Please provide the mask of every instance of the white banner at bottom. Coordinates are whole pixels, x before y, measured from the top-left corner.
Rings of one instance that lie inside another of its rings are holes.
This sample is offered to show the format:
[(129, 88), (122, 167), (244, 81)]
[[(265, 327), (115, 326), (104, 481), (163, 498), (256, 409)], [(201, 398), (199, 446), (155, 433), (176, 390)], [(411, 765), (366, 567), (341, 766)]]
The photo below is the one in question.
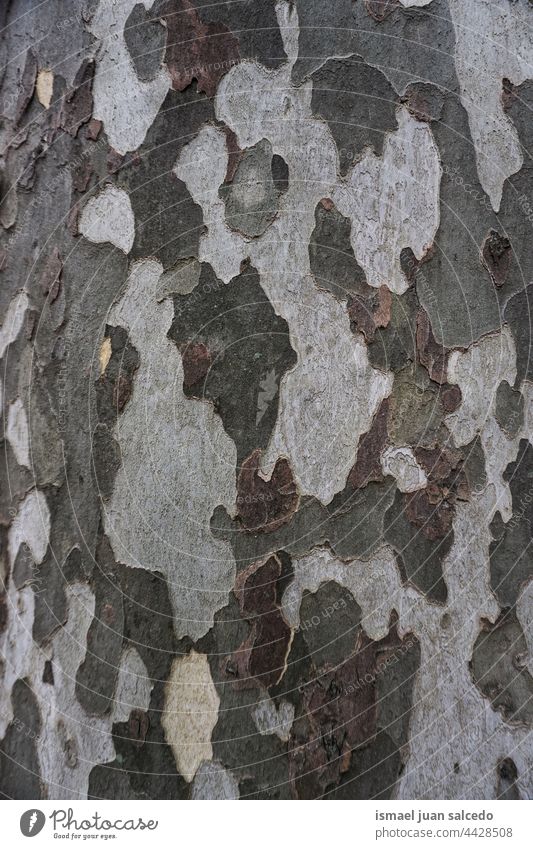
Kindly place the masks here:
[(532, 825), (533, 801), (436, 801), (392, 802), (356, 801), (334, 802), (332, 807), (324, 802), (287, 802), (247, 801), (235, 808), (236, 802), (139, 801), (95, 801), (45, 801), (39, 802), (5, 801), (3, 807), (3, 845), (7, 847), (42, 847), (78, 844), (121, 847), (174, 846), (225, 849), (272, 849), (281, 845), (284, 849), (295, 843), (300, 847), (363, 849), (372, 845), (379, 847), (472, 847), (478, 846), (533, 847)]

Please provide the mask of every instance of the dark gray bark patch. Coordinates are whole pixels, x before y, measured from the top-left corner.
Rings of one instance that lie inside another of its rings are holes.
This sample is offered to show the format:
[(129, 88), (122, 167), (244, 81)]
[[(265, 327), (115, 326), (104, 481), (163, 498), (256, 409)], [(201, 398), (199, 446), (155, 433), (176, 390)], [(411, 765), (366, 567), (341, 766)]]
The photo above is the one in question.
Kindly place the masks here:
[(37, 750), (41, 728), (41, 718), (38, 704), (30, 686), (25, 680), (18, 679), (14, 684), (11, 695), (14, 716), (0, 745), (0, 795), (13, 799), (41, 799), (41, 789)]
[[(318, 287), (331, 292), (339, 299), (345, 299), (351, 295), (358, 294), (362, 295), (368, 289), (365, 276), (355, 257), (350, 240), (351, 222), (340, 213), (331, 202), (325, 199), (315, 209), (315, 226), (309, 244), (309, 254), (311, 270)], [(377, 298), (377, 291), (372, 293)]]
[(159, 72), (164, 56), (167, 36), (166, 29), (152, 11), (147, 11), (142, 3), (138, 3), (133, 8), (125, 24), (124, 31), (125, 41), (139, 79), (143, 81), (153, 80)]
[[(248, 267), (227, 285), (218, 280), (210, 266), (203, 264), (199, 284), (189, 295), (174, 296), (175, 316), (168, 335), (178, 346), (185, 360), (188, 356), (188, 346), (203, 344), (210, 353), (211, 364), (205, 374), (195, 385), (183, 387), (188, 397), (210, 398), (221, 417), (226, 431), (236, 444), (239, 462), (250, 455), (255, 448), (266, 448), (277, 415), (280, 380), (283, 374), (295, 364), (296, 356), (290, 344), (287, 322), (277, 315), (261, 287), (259, 277), (255, 269)], [(235, 393), (235, 385), (239, 385), (239, 392)]]
[(494, 538), (490, 550), (491, 585), (501, 605), (510, 606), (515, 604), (521, 588), (533, 573), (533, 449), (528, 441), (521, 440), (516, 461), (510, 464), (504, 473), (504, 480), (508, 482), (512, 496), (513, 513), (510, 520), (504, 525), (498, 513), (491, 526), (491, 532)]
[(353, 56), (347, 59), (331, 59), (313, 74), (312, 110), (315, 115), (327, 121), (338, 149), (341, 174), (345, 175), (350, 167), (358, 160), (365, 147), (371, 147), (379, 156), (382, 151), (385, 134), (397, 129), (396, 113), (397, 95), (385, 76), (377, 69), (366, 64), (360, 56)]
[(129, 166), (121, 169), (118, 178), (118, 185), (129, 193), (136, 224), (135, 240), (131, 254), (134, 259), (152, 256), (158, 258), (166, 269), (174, 265), (178, 260), (197, 255), (199, 238), (203, 230), (203, 217), (200, 207), (193, 201), (186, 185), (173, 174), (173, 169), (182, 149), (206, 122), (214, 118), (212, 102), (190, 89), (184, 92), (169, 92), (143, 143)]
[(474, 647), (471, 664), (472, 675), (473, 679), (485, 697), (489, 699), (494, 709), (499, 711), (507, 722), (530, 723), (533, 719), (533, 679), (527, 668), (528, 649), (522, 630), (513, 611), (508, 610), (503, 612), (495, 624), (486, 623), (485, 627), (480, 633)]

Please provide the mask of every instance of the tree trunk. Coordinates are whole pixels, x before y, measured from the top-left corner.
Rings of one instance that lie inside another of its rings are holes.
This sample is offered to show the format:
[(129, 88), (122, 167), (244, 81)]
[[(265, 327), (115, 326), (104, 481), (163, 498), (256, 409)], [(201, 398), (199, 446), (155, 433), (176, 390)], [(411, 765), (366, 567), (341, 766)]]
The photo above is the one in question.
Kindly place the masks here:
[(0, 345), (3, 419), (0, 749), (0, 791), (6, 798), (292, 798), (531, 798), (533, 584), (531, 551), (533, 442), (529, 307), (533, 210), (531, 36), (533, 12), (527, 0), (277, 0), (203, 4), (200, 0), (78, 0), (3, 4)]

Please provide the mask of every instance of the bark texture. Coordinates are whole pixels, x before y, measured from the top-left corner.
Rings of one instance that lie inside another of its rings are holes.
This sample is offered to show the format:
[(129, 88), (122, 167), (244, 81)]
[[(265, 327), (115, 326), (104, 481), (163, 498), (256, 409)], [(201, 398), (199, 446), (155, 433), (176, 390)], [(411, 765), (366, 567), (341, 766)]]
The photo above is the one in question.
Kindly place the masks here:
[(533, 796), (533, 561), (533, 372), (530, 358), (533, 263), (532, 60), (533, 9), (527, 0), (262, 0), (202, 3), (198, 0), (50, 0), (45, 4), (8, 0), (1, 5), (0, 405), (3, 419), (0, 506), (1, 578), (0, 793), (13, 798), (267, 798), (525, 798)]

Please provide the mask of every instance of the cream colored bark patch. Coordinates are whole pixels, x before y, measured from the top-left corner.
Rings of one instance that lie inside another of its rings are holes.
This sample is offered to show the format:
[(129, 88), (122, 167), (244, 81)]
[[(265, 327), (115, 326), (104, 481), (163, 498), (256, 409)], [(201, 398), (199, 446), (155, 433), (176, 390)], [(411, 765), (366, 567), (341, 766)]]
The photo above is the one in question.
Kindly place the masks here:
[(39, 71), (36, 82), (36, 87), (37, 97), (42, 106), (46, 109), (48, 109), (50, 105), (53, 93), (54, 74), (52, 70), (44, 69)]
[(129, 195), (123, 190), (110, 185), (104, 188), (97, 196), (90, 199), (82, 211), (79, 222), (79, 232), (89, 240), (96, 243), (109, 242), (126, 253), (132, 249), (135, 233), (135, 225), (133, 212)]
[(105, 337), (100, 347), (99, 354), (99, 373), (101, 377), (104, 374), (106, 370), (110, 360), (112, 352), (111, 340), (109, 337)]
[(174, 659), (169, 677), (165, 689), (165, 703), (161, 721), (165, 733), (165, 737), (173, 752), (178, 770), (188, 782), (192, 781), (201, 762), (211, 760), (213, 754), (211, 742), (212, 731), (217, 722), (220, 701), (211, 676), (207, 656), (192, 651), (188, 656)]

